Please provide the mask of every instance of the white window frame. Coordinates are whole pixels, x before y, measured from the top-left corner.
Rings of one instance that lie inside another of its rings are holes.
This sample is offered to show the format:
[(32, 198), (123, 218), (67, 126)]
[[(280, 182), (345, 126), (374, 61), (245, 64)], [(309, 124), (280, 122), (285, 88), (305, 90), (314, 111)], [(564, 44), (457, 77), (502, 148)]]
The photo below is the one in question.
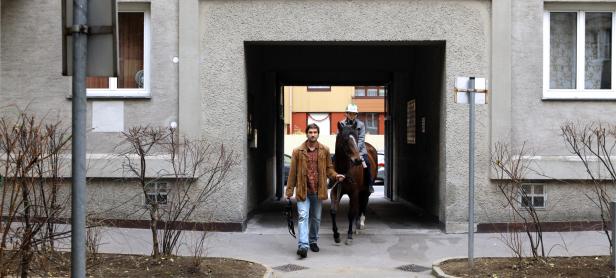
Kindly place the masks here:
[[(153, 195), (155, 200), (158, 205), (163, 206), (167, 205), (169, 202), (168, 198), (169, 196), (169, 183), (167, 182), (154, 181), (147, 183), (146, 186), (147, 187), (151, 186), (153, 188), (153, 191), (148, 191), (152, 189), (148, 188), (145, 189), (144, 201), (143, 204), (146, 206), (150, 205), (148, 202), (149, 199), (148, 196)], [(159, 201), (158, 199), (158, 195), (164, 195), (166, 196), (165, 201), (164, 203)], [(159, 188), (164, 187), (164, 192), (161, 192)]]
[(143, 88), (117, 88), (117, 77), (109, 77), (109, 88), (86, 88), (86, 94), (88, 98), (150, 98), (151, 94), (150, 85), (151, 63), (151, 38), (150, 7), (148, 3), (118, 3), (118, 12), (142, 12), (144, 15), (144, 49), (143, 53), (144, 65), (144, 77)]
[[(545, 184), (541, 183), (523, 183), (520, 187), (520, 191), (518, 195), (519, 207), (521, 208), (525, 208), (522, 201), (523, 193), (522, 191), (524, 186), (530, 186), (531, 191), (526, 196), (530, 198), (530, 202), (536, 210), (543, 210), (547, 208), (548, 204), (548, 196)], [(537, 197), (543, 197), (543, 206), (534, 206), (534, 198)], [(535, 194), (535, 187), (538, 186), (542, 186), (543, 188), (543, 193), (541, 194)]]
[[(616, 70), (614, 60), (616, 36), (615, 32), (616, 26), (616, 14), (614, 9), (586, 10), (556, 9), (544, 10), (543, 33), (543, 99), (567, 99), (590, 100), (616, 100)], [(576, 70), (576, 89), (550, 89), (550, 13), (556, 12), (577, 12), (577, 18)], [(611, 68), (611, 89), (585, 89), (585, 14), (588, 12), (612, 12), (612, 19)]]

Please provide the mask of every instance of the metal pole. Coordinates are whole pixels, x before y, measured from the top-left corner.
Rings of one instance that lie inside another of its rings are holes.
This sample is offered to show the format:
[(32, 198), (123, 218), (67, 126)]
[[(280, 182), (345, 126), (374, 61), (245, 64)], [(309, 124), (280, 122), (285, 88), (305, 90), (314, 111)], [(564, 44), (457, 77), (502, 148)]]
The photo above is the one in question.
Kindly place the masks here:
[(471, 268), (474, 266), (474, 179), (475, 157), (475, 81), (474, 77), (471, 77), (469, 87), (469, 158), (469, 190), (468, 235), (468, 261)]
[(86, 254), (85, 249), (86, 219), (85, 215), (86, 205), (86, 178), (85, 174), (86, 156), (86, 89), (85, 84), (87, 60), (87, 18), (88, 0), (73, 0), (73, 21), (72, 34), (73, 44), (72, 113), (72, 181), (71, 238), (71, 277), (82, 278), (86, 276), (86, 267), (85, 262)]
[(616, 201), (611, 201), (610, 204), (611, 219), (612, 237), (611, 235), (612, 244), (611, 261), (615, 271), (616, 271), (616, 246), (615, 242), (616, 230)]

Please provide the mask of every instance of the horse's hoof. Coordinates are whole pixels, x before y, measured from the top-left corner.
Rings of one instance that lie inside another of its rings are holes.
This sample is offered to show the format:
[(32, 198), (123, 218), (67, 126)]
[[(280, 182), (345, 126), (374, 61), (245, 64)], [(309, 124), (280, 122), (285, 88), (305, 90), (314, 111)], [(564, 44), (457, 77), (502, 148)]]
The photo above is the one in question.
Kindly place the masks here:
[(352, 245), (353, 241), (353, 239), (346, 239), (345, 244), (348, 245)]
[(340, 238), (334, 238), (335, 243), (340, 243), (341, 242)]

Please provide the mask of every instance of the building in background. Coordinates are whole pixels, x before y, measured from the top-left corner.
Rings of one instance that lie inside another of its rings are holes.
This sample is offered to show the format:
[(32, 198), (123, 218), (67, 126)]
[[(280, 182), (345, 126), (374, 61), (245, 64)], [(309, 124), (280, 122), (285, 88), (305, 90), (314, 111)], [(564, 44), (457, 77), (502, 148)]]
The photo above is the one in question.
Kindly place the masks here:
[(364, 122), (366, 126), (366, 133), (372, 135), (384, 135), (385, 131), (384, 118), (385, 120), (385, 98), (386, 90), (384, 86), (284, 86), (285, 108), (284, 106), (286, 134), (303, 134), (307, 125), (315, 122), (321, 129), (321, 135), (325, 135), (325, 129), (330, 134), (337, 134), (337, 123), (344, 118), (345, 108), (350, 103), (358, 104), (359, 112), (358, 118)]

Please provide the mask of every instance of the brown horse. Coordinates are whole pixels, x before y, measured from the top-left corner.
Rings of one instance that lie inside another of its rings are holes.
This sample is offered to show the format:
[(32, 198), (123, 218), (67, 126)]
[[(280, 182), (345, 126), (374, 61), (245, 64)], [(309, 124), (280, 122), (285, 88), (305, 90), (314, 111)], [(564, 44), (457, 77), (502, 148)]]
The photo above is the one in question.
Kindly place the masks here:
[[(351, 126), (347, 126), (343, 127), (339, 126), (339, 132), (336, 138), (336, 147), (335, 152), (334, 165), (336, 172), (345, 175), (345, 180), (335, 185), (330, 192), (331, 202), (331, 208), (330, 212), (332, 220), (334, 239), (337, 244), (341, 241), (336, 222), (336, 216), (337, 210), (341, 197), (345, 194), (349, 195), (350, 203), (350, 207), (348, 215), (349, 226), (346, 243), (348, 245), (352, 244), (353, 224), (357, 222), (359, 227), (360, 216), (365, 214), (370, 194), (365, 182), (364, 169), (361, 162), (361, 158), (357, 141), (357, 132), (355, 128)], [(377, 154), (376, 149), (371, 145), (365, 142), (369, 161), (371, 174), (373, 181), (376, 176), (377, 162)]]

